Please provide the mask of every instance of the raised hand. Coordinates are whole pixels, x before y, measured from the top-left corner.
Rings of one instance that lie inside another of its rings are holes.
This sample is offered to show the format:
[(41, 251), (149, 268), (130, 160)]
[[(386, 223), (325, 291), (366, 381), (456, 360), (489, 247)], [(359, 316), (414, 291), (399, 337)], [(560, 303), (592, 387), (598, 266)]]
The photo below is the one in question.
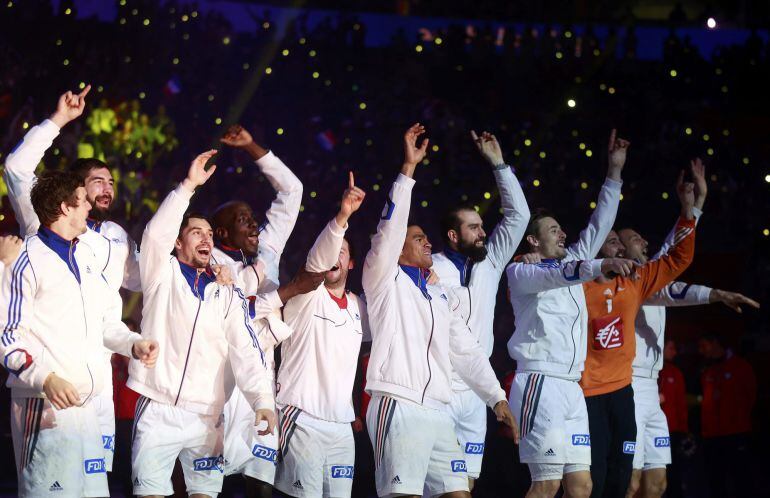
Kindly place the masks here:
[(676, 187), (681, 207), (681, 217), (688, 219), (692, 219), (693, 217), (692, 209), (695, 203), (695, 197), (694, 192), (695, 188), (693, 183), (684, 181), (684, 170), (681, 170), (678, 178)]
[(68, 91), (59, 97), (56, 110), (49, 119), (55, 123), (60, 128), (64, 127), (65, 125), (81, 116), (85, 108), (85, 98), (92, 86), (88, 85), (78, 94)]
[(481, 136), (477, 136), (475, 131), (471, 130), (471, 136), (474, 143), (482, 156), (488, 162), (493, 166), (504, 164), (501, 148), (495, 136), (485, 131), (482, 132)]
[(258, 409), (255, 413), (255, 426), (259, 426), (263, 421), (267, 422), (267, 429), (258, 430), (258, 435), (263, 435), (272, 434), (276, 426), (276, 417), (275, 410), (269, 409)]
[(609, 162), (608, 169), (608, 177), (615, 180), (620, 181), (621, 179), (621, 173), (626, 161), (628, 147), (630, 146), (630, 142), (621, 138), (617, 138), (616, 129), (612, 129), (609, 140), (608, 147), (608, 158)]
[(404, 163), (402, 169), (402, 173), (410, 177), (412, 176), (415, 168), (426, 156), (429, 139), (424, 138), (419, 146), (417, 144), (417, 139), (425, 133), (425, 127), (417, 123), (409, 128), (404, 135)]
[(132, 355), (139, 360), (148, 368), (154, 367), (158, 356), (158, 342), (154, 340), (140, 340), (135, 342), (132, 348)]
[(710, 296), (710, 302), (721, 302), (738, 313), (742, 313), (742, 309), (739, 305), (747, 305), (758, 310), (760, 308), (760, 304), (756, 301), (738, 293), (717, 289), (712, 289)]
[(525, 264), (540, 264), (542, 261), (541, 256), (537, 253), (528, 253), (521, 255), (519, 261)]
[(345, 227), (350, 216), (360, 208), (366, 194), (363, 190), (355, 186), (353, 172), (349, 172), (349, 181), (348, 188), (344, 191), (339, 212), (336, 219), (337, 223), (340, 227)]
[(253, 142), (253, 139), (250, 133), (241, 126), (236, 124), (229, 127), (225, 133), (221, 138), (220, 141), (226, 145), (233, 147), (243, 148)]
[(212, 149), (197, 156), (191, 163), (187, 176), (183, 182), (184, 187), (192, 191), (196, 188), (206, 183), (216, 169), (216, 165), (212, 165), (207, 171), (205, 165), (213, 156), (217, 154), (217, 150)]
[(7, 267), (11, 265), (11, 264), (19, 255), (22, 243), (22, 239), (16, 236), (10, 235), (0, 237), (0, 261)]
[(707, 194), (708, 189), (705, 174), (705, 167), (700, 158), (696, 158), (690, 161), (691, 174), (694, 182), (695, 207), (702, 210)]
[(43, 390), (47, 398), (57, 410), (62, 410), (71, 407), (76, 406), (80, 404), (80, 398), (79, 394), (73, 385), (69, 382), (53, 373), (51, 373), (46, 378), (43, 385)]

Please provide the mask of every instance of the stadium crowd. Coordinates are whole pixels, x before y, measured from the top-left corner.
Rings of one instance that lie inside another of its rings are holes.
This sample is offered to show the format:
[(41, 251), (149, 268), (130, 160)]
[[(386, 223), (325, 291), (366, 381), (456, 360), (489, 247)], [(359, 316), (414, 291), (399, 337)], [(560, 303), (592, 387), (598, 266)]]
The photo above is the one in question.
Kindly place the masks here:
[[(744, 45), (724, 46), (705, 59), (686, 37), (670, 34), (661, 60), (638, 60), (634, 35), (595, 37), (590, 30), (558, 25), (503, 32), (456, 23), (442, 29), (397, 35), (387, 47), (365, 45), (366, 25), (349, 12), (311, 27), (301, 15), (282, 34), (268, 11), (253, 11), (254, 33), (237, 33), (216, 10), (205, 14), (183, 3), (121, 0), (114, 22), (80, 19), (66, 1), (55, 13), (48, 2), (35, 0), (0, 5), (0, 118), (2, 162), (27, 131), (50, 114), (60, 93), (91, 88), (85, 116), (66, 127), (42, 161), (44, 170), (58, 169), (78, 157), (96, 157), (107, 162), (117, 183), (113, 217), (137, 242), (168, 191), (180, 180), (199, 151), (215, 145), (231, 124), (241, 123), (258, 142), (278, 155), (304, 185), (299, 221), (281, 257), (280, 282), (290, 281), (339, 205), (349, 170), (368, 195), (346, 237), (363, 260), (397, 165), (402, 161), (401, 137), (407, 124), (418, 121), (426, 126), (431, 143), (416, 174), (411, 217), (440, 248), (443, 211), (461, 201), (475, 207), (490, 230), (502, 216), (500, 193), (468, 134), (471, 129), (493, 131), (508, 163), (513, 166), (531, 210), (544, 205), (557, 214), (568, 234), (576, 234), (597, 206), (605, 167), (607, 130), (614, 128), (631, 143), (616, 226), (632, 226), (660, 247), (679, 208), (674, 180), (694, 156), (704, 159), (709, 196), (698, 231), (696, 256), (685, 280), (741, 292), (766, 304), (770, 274), (770, 164), (766, 134), (770, 112), (770, 45), (754, 32)], [(766, 419), (770, 406), (767, 395), (768, 317), (766, 310), (738, 315), (713, 307), (677, 309), (669, 312), (667, 364), (661, 378), (679, 386), (674, 394), (660, 393), (671, 428), (675, 475), (669, 475), (669, 496), (707, 496), (706, 476), (714, 476), (712, 460), (735, 448), (708, 439), (725, 436), (709, 424), (709, 416), (721, 408), (704, 380), (738, 354), (747, 358), (755, 371), (741, 374), (758, 380), (754, 420)], [(220, 171), (192, 203), (193, 210), (208, 213), (231, 199), (244, 199), (262, 213), (274, 198), (271, 185), (241, 152), (225, 147), (216, 159)], [(502, 496), (499, 489), (527, 490), (530, 475), (514, 461), (512, 445), (491, 419), (483, 472), (474, 496)], [(516, 368), (505, 346), (514, 328), (514, 317), (502, 284), (495, 313), (492, 365), (501, 380)], [(18, 219), (4, 196), (0, 213), (1, 232), (18, 233)], [(138, 295), (124, 291), (124, 314), (138, 323), (142, 309)], [(768, 429), (748, 426), (737, 432), (756, 436), (738, 446), (770, 443)], [(365, 483), (357, 466), (354, 496), (373, 494), (374, 476)], [(361, 292), (361, 264), (350, 272), (350, 289)], [(741, 496), (739, 485), (726, 477), (730, 491), (712, 496)], [(4, 484), (13, 489), (16, 473), (8, 469)], [(365, 436), (355, 448), (363, 454), (371, 450)], [(113, 487), (126, 489), (117, 466)], [(365, 411), (357, 412), (359, 426), (365, 425)]]

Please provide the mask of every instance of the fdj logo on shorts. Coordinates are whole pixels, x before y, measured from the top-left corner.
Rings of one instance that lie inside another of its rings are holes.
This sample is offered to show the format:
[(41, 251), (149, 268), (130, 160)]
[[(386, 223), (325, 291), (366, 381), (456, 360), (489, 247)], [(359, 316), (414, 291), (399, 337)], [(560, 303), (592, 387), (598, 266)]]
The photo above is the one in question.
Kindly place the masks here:
[(467, 472), (466, 462), (463, 460), (452, 460), (451, 463), (452, 471), (455, 472)]
[(635, 452), (636, 442), (630, 441), (625, 441), (623, 444), (623, 453), (626, 454), (635, 454)]
[(331, 472), (332, 478), (342, 478), (353, 479), (354, 475), (354, 466), (331, 466)]
[(252, 450), (252, 454), (256, 457), (268, 461), (275, 462), (276, 458), (276, 450), (268, 447), (257, 444), (255, 444)]
[(670, 447), (670, 438), (668, 437), (657, 437), (655, 438), (654, 439), (654, 446), (657, 447)]
[(465, 453), (468, 454), (483, 454), (484, 450), (484, 443), (475, 443), (467, 442), (465, 448)]
[(194, 470), (197, 471), (216, 471), (223, 472), (223, 456), (219, 456), (215, 457), (205, 457), (193, 460)]
[(103, 447), (106, 450), (110, 450), (114, 452), (114, 436), (110, 435), (102, 435), (102, 439)]
[(572, 446), (590, 446), (590, 435), (586, 434), (572, 434)]
[(84, 465), (85, 473), (88, 474), (105, 473), (106, 471), (105, 462), (103, 458), (97, 459), (90, 459), (84, 461)]

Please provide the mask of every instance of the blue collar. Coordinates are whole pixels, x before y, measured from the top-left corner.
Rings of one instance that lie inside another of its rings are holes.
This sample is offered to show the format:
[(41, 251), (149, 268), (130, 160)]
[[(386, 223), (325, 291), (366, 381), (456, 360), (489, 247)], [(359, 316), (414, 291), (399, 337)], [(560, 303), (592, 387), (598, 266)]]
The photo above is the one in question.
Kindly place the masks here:
[(242, 262), (244, 266), (248, 266), (256, 262), (257, 258), (256, 256), (249, 256), (244, 253), (243, 250), (227, 246), (220, 242), (216, 242), (215, 246), (231, 258), (236, 261)]
[(98, 221), (91, 218), (87, 218), (87, 224), (88, 228), (97, 232), (98, 233), (100, 233), (101, 228), (102, 224), (102, 221)]
[(445, 256), (453, 263), (460, 273), (460, 284), (467, 287), (470, 280), (471, 273), (474, 263), (470, 258), (448, 248), (447, 247), (444, 251)]
[(39, 239), (62, 259), (68, 267), (79, 283), (81, 282), (79, 270), (76, 260), (74, 256), (77, 244), (79, 240), (76, 238), (71, 241), (64, 239), (49, 228), (41, 225), (38, 232)]
[(430, 295), (427, 290), (427, 281), (429, 270), (417, 267), (405, 265), (399, 265), (404, 272), (420, 290), (427, 299), (431, 299)]
[(203, 300), (205, 293), (205, 289), (207, 285), (216, 281), (216, 278), (209, 267), (199, 274), (197, 268), (186, 264), (179, 261), (180, 268), (192, 291), (198, 299)]
[(541, 263), (538, 264), (539, 266), (544, 267), (557, 268), (561, 266), (561, 260), (554, 258), (545, 258), (541, 259)]

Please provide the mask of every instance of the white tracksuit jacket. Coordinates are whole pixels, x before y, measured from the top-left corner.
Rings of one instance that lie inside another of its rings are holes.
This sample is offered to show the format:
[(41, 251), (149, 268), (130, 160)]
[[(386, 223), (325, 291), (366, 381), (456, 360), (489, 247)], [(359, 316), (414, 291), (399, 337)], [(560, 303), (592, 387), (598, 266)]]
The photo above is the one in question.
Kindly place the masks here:
[[(151, 399), (197, 413), (212, 415), (221, 413), (225, 402), (225, 369), (228, 359), (232, 366), (236, 382), (253, 409), (274, 407), (271, 383), (256, 335), (251, 325), (249, 303), (240, 289), (235, 286), (219, 286), (208, 272), (198, 273), (196, 269), (183, 264), (170, 255), (192, 193), (181, 185), (168, 195), (146, 227), (143, 237), (140, 264), (144, 297), (142, 329), (146, 338), (158, 340), (159, 354), (155, 369), (146, 369), (137, 361), (130, 362), (128, 387)], [(252, 315), (265, 316), (274, 310), (274, 303), (257, 295)]]
[[(433, 269), (439, 277), (440, 284), (452, 289), (458, 300), (459, 306), (457, 310), (489, 358), (492, 354), (494, 342), (493, 325), (499, 283), (506, 266), (513, 256), (526, 230), (530, 217), (530, 213), (524, 194), (512, 168), (507, 166), (493, 171), (498, 186), (503, 212), (503, 218), (489, 236), (486, 246), (488, 251), (487, 258), (478, 263), (472, 263), (469, 258), (453, 251), (448, 250), (433, 255)], [(453, 372), (452, 387), (454, 391), (464, 391), (470, 389), (460, 376)]]
[[(218, 243), (212, 251), (212, 264), (227, 264), (231, 269), (237, 285), (251, 298), (259, 294), (270, 301), (278, 312), (283, 304), (278, 296), (280, 259), (298, 218), (303, 191), (303, 185), (293, 172), (270, 150), (266, 155), (254, 162), (276, 191), (276, 196), (265, 215), (265, 224), (260, 228), (257, 258), (249, 258), (240, 250), (231, 250)], [(274, 348), (292, 332), (281, 319), (280, 312), (268, 314), (263, 319), (255, 319), (253, 323), (263, 350), (270, 375), (274, 378)], [(233, 381), (228, 378), (228, 391)]]
[[(40, 223), (31, 203), (30, 193), (36, 179), (35, 171), (46, 151), (60, 132), (60, 128), (50, 120), (46, 120), (31, 129), (6, 159), (4, 175), (10, 202), (20, 226), (20, 233), (22, 237), (37, 233)], [(101, 264), (104, 275), (112, 289), (116, 292), (122, 287), (135, 292), (141, 292), (141, 286), (137, 245), (120, 225), (112, 221), (96, 222), (88, 220), (89, 229), (104, 237), (110, 243), (97, 245), (105, 250), (98, 256), (105, 262)], [(113, 397), (111, 357), (112, 351), (105, 349), (104, 363), (103, 395)], [(123, 318), (121, 309), (119, 318)]]
[(586, 228), (580, 234), (577, 242), (568, 248), (566, 257), (560, 261), (547, 260), (537, 266), (514, 262), (506, 269), (511, 302), (515, 316), (515, 331), (508, 343), (509, 354), (517, 363), (517, 372), (535, 372), (576, 381), (580, 379), (587, 351), (587, 312), (582, 283), (599, 276), (601, 260), (586, 261), (596, 257), (614, 223), (618, 207), (622, 183), (607, 178), (600, 192), (597, 205)]
[[(365, 305), (361, 299), (352, 292), (346, 292), (347, 307), (343, 309), (335, 301), (323, 283), (314, 291), (294, 297), (287, 302), (284, 311), (284, 319), (294, 333), (282, 343), (276, 402), (279, 406), (289, 405), (297, 407), (313, 416), (324, 420), (341, 423), (352, 422), (355, 418), (352, 402), (352, 393), (361, 342), (364, 336), (369, 336)], [(329, 270), (337, 264), (346, 229), (337, 225), (333, 218), (322, 231), (308, 255), (306, 269), (311, 272), (319, 272)]]
[[(687, 284), (675, 280), (646, 300), (644, 305), (640, 309), (635, 320), (636, 338), (636, 353), (633, 365), (633, 376), (651, 379), (657, 379), (663, 364), (663, 350), (665, 343), (666, 306), (686, 306), (708, 304), (712, 289), (707, 286)], [(673, 230), (669, 233), (662, 247), (650, 260), (656, 260), (667, 254), (674, 244), (676, 224)], [(703, 212), (694, 207), (694, 213), (697, 223)]]
[(130, 357), (133, 344), (142, 337), (130, 331), (120, 320), (120, 298), (110, 287), (102, 271), (101, 255), (107, 242), (91, 230), (73, 241), (64, 240), (48, 228), (41, 227), (38, 234), (27, 236), (19, 256), (3, 275), (0, 305), (6, 311), (0, 314), (0, 326), (4, 329), (0, 344), (5, 366), (10, 372), (8, 383), (14, 397), (43, 397), (42, 388), (46, 378), (52, 371), (75, 386), (83, 403), (102, 390), (104, 380), (107, 376), (103, 359), (104, 347)]
[(489, 363), (487, 356), (471, 333), (461, 316), (451, 310), (449, 293), (442, 287), (427, 284), (421, 269), (399, 265), (398, 260), (406, 237), (413, 179), (400, 174), (393, 185), (364, 264), (362, 282), (366, 296), (369, 320), (373, 342), (367, 374), (366, 391), (396, 396), (436, 409), (444, 410), (451, 397), (451, 373), (453, 368), (482, 400), (491, 407), (505, 399), (505, 395)]

